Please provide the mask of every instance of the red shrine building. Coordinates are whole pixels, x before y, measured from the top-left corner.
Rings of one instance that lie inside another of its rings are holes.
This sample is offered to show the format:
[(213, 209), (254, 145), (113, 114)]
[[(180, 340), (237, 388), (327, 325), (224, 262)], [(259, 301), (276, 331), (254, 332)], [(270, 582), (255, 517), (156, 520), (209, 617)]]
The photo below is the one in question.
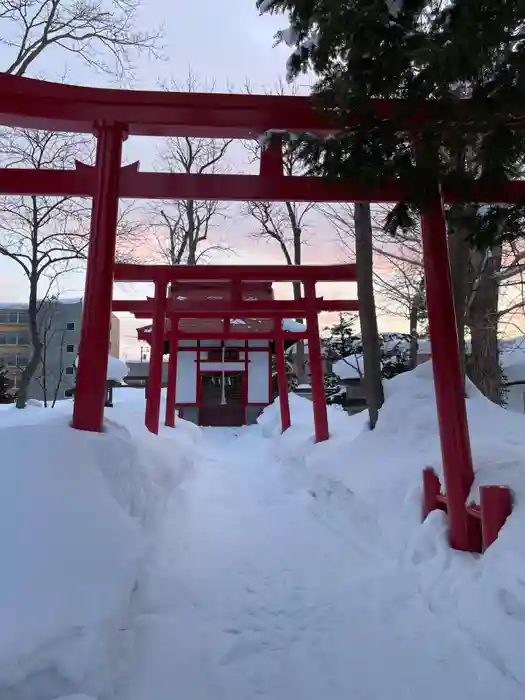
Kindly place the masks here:
[[(201, 340), (178, 339), (175, 404), (181, 418), (203, 426), (241, 426), (255, 423), (261, 412), (274, 399), (272, 360), (274, 352), (274, 341), (254, 338), (258, 333), (268, 335), (273, 329), (274, 320), (262, 318), (180, 318), (178, 332), (196, 337), (203, 335)], [(203, 306), (210, 301), (230, 300), (230, 285), (222, 282), (188, 282), (180, 281), (171, 285), (170, 294), (174, 309), (190, 302)], [(242, 293), (244, 301), (262, 301), (275, 299), (271, 282), (243, 282)], [(303, 325), (295, 321), (286, 319), (282, 321), (286, 347), (294, 344), (295, 340), (286, 340), (286, 332), (306, 330)], [(138, 329), (138, 340), (150, 343), (152, 326), (148, 325)], [(171, 320), (167, 318), (165, 324), (165, 355), (173, 351), (170, 346)], [(240, 338), (220, 339), (228, 324), (231, 336), (238, 334)], [(251, 339), (244, 339), (247, 334)]]

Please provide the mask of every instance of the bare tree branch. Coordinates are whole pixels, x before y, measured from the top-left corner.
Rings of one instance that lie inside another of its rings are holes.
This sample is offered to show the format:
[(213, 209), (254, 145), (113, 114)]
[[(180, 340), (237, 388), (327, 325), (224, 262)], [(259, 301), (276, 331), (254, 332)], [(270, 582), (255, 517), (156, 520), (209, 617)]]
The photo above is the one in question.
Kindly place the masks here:
[(81, 59), (84, 63), (98, 71), (116, 76), (118, 80), (131, 79), (134, 68), (134, 60), (138, 54), (145, 52), (156, 58), (163, 58), (161, 45), (162, 28), (151, 32), (137, 30), (140, 0), (0, 0), (0, 44), (6, 47), (9, 62), (3, 72), (23, 76), (47, 49), (53, 46)]
[[(207, 244), (211, 233), (228, 219), (229, 204), (213, 201), (182, 200), (155, 202), (151, 207), (153, 222), (153, 233), (156, 240), (156, 256), (171, 264), (186, 264), (195, 265), (207, 255), (228, 248), (219, 243)], [(231, 139), (225, 140), (181, 137), (167, 139), (158, 154), (159, 164), (163, 171), (202, 174), (228, 171), (227, 157)], [(190, 92), (196, 91), (200, 86), (200, 80), (190, 71), (184, 89)], [(172, 81), (163, 87), (173, 90), (181, 87)]]

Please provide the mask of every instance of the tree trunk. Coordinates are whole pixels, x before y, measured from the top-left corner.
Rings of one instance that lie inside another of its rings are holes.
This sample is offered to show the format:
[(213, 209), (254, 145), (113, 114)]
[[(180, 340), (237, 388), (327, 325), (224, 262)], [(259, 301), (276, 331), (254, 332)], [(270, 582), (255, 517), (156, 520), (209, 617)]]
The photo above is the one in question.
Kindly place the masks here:
[(476, 215), (476, 211), (472, 206), (456, 205), (451, 212), (452, 220), (449, 227), (448, 242), (453, 292), (458, 338), (463, 371), (465, 374), (465, 318), (468, 292), (469, 274), (469, 264), (471, 248), (469, 240), (470, 231), (469, 222)]
[(197, 257), (198, 235), (196, 231), (195, 216), (195, 205), (193, 200), (188, 200), (186, 204), (188, 223), (188, 253), (187, 264), (193, 266), (197, 265)]
[(17, 395), (16, 408), (21, 409), (26, 407), (30, 382), (35, 374), (41, 361), (43, 345), (40, 339), (38, 328), (37, 280), (34, 275), (30, 282), (30, 291), (28, 311), (30, 336), (33, 348), (32, 356), (28, 364), (22, 373), (20, 386)]
[(356, 249), (357, 283), (359, 303), (359, 311), (364, 361), (364, 383), (370, 420), (370, 426), (373, 430), (378, 420), (378, 414), (384, 400), (381, 371), (381, 357), (373, 283), (373, 257), (371, 217), (369, 204), (355, 204), (354, 209), (355, 241)]
[(409, 316), (410, 350), (409, 363), (410, 369), (414, 369), (417, 365), (418, 351), (418, 325), (425, 298), (425, 290), (424, 277), (422, 277), (416, 293), (411, 301)]
[[(298, 226), (293, 208), (290, 202), (286, 202), (286, 205), (293, 233), (293, 263), (296, 265), (302, 265), (302, 248), (301, 244), (302, 232), (301, 228)], [(306, 367), (307, 367), (307, 356), (305, 346), (305, 341), (301, 340), (296, 344), (295, 371), (299, 385), (307, 383), (308, 379)], [(300, 282), (293, 282), (293, 287), (294, 299), (298, 300), (302, 298), (302, 288)], [(296, 318), (297, 323), (303, 323), (304, 319), (300, 318)]]
[(501, 268), (501, 247), (490, 250), (489, 257), (485, 258), (485, 252), (472, 251), (472, 261), (474, 269), (479, 271), (479, 275), (470, 306), (467, 320), (471, 331), (471, 355), (467, 363), (469, 377), (485, 396), (495, 403), (501, 404), (502, 400), (501, 389), (502, 380), (499, 359), (498, 336), (498, 317), (499, 283), (495, 275)]

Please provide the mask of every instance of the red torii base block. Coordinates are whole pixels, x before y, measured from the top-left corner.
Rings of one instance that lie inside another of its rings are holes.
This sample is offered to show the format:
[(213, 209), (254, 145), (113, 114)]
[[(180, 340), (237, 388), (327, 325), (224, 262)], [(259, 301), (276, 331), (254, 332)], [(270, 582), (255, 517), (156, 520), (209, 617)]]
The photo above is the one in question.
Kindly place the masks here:
[[(510, 488), (506, 486), (480, 486), (480, 505), (473, 504), (464, 504), (469, 524), (469, 548), (471, 552), (482, 553), (496, 541), (500, 531), (512, 510), (512, 496)], [(446, 495), (442, 493), (440, 480), (432, 468), (428, 467), (423, 472), (423, 500), (422, 509), (423, 521), (433, 510), (440, 510), (447, 513), (448, 508)]]

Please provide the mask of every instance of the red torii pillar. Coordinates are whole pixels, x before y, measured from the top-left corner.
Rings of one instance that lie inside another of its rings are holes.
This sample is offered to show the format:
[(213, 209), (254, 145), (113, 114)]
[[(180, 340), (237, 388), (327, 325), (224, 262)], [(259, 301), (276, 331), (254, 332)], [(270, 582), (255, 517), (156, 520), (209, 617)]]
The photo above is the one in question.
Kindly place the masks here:
[(151, 344), (150, 363), (147, 390), (145, 422), (148, 430), (158, 435), (159, 425), (162, 381), (165, 327), (165, 320), (167, 307), (166, 282), (156, 281), (155, 286), (154, 315), (151, 336)]
[(274, 323), (275, 331), (275, 345), (276, 365), (281, 421), (282, 432), (284, 433), (291, 426), (291, 422), (289, 402), (289, 394), (288, 383), (286, 373), (286, 363), (284, 345), (284, 340), (282, 328), (282, 319), (276, 319)]
[(324, 371), (317, 311), (316, 306), (316, 284), (314, 280), (304, 281), (305, 294), (307, 302), (306, 321), (307, 319), (308, 353), (310, 368), (316, 443), (329, 439), (329, 432), (324, 380)]
[(169, 336), (170, 340), (170, 350), (168, 366), (167, 389), (166, 402), (165, 425), (169, 427), (175, 427), (176, 397), (177, 374), (178, 352), (178, 329), (179, 321), (178, 317), (171, 317), (171, 327)]
[(466, 503), (474, 478), (466, 409), (464, 384), (453, 296), (447, 240), (446, 224), (441, 194), (437, 186), (434, 197), (426, 206), (421, 215), (422, 240), (432, 361), (444, 476), (447, 498), (450, 527), (450, 543), (453, 548), (469, 552), (476, 537), (472, 529), (472, 521), (468, 518)]
[(119, 201), (119, 187), (122, 145), (126, 132), (122, 125), (117, 123), (96, 125), (95, 131), (97, 138), (96, 161), (96, 189), (93, 199), (82, 323), (72, 427), (87, 431), (102, 432), (104, 409), (107, 387), (107, 367), (109, 350), (113, 280)]

